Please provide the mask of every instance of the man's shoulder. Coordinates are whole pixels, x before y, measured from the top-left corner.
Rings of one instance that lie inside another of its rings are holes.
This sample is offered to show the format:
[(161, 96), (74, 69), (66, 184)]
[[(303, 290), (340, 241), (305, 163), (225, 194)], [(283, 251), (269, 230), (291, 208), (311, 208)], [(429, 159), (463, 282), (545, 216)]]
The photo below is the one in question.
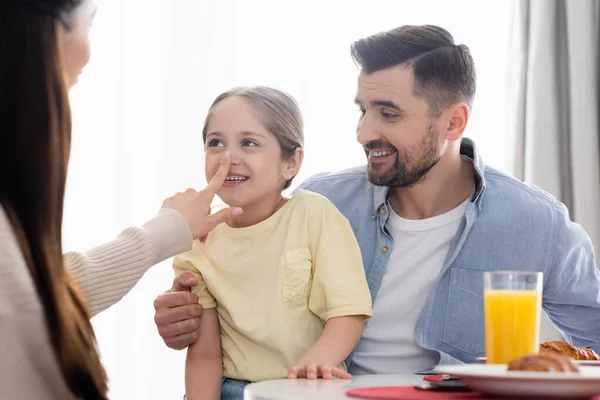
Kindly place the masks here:
[(373, 187), (369, 182), (367, 178), (366, 166), (360, 166), (340, 171), (321, 173), (313, 176), (304, 181), (298, 188), (319, 194), (325, 197), (335, 205), (340, 211), (344, 212), (349, 205), (357, 203), (366, 204), (373, 201)]
[(301, 187), (308, 190), (312, 187), (324, 185), (328, 186), (332, 184), (343, 184), (348, 182), (352, 182), (360, 184), (363, 184), (368, 182), (367, 178), (366, 165), (359, 166), (350, 168), (339, 171), (319, 173), (308, 178), (301, 185)]
[(498, 203), (504, 204), (506, 209), (521, 210), (528, 213), (549, 213), (553, 214), (559, 211), (567, 210), (564, 206), (555, 196), (533, 184), (521, 181), (514, 177), (490, 167), (486, 167), (485, 175), (488, 194), (488, 199), (484, 199), (484, 203), (488, 200)]
[(320, 173), (306, 179), (299, 187), (300, 188), (323, 195), (331, 200), (341, 194), (344, 195), (351, 192), (364, 189), (371, 186), (367, 178), (366, 166), (359, 166), (339, 171)]
[(491, 168), (486, 168), (487, 192), (484, 196), (483, 203), (484, 215), (486, 209), (495, 211), (486, 214), (493, 218), (495, 224), (504, 224), (511, 225), (513, 230), (519, 226), (523, 233), (528, 232), (531, 236), (541, 235), (540, 232), (548, 232), (553, 241), (556, 237), (569, 238), (576, 240), (590, 240), (581, 225), (571, 220), (568, 208), (553, 195), (535, 185), (521, 181), (507, 174)]

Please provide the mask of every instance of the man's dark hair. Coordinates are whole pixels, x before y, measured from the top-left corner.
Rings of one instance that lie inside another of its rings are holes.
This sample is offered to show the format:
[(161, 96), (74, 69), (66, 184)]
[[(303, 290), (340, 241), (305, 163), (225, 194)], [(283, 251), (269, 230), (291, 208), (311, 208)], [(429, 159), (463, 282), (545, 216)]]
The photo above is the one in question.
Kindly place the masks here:
[(456, 103), (463, 102), (472, 108), (476, 85), (476, 75), (474, 63), (467, 45), (455, 45), (453, 36), (446, 30), (440, 27), (431, 25), (406, 25), (389, 31), (379, 33), (356, 41), (351, 47), (351, 53), (355, 62), (364, 73), (368, 74), (399, 65), (412, 68), (414, 76), (414, 95), (427, 101), (429, 108), (429, 114), (434, 117), (438, 117), (445, 109)]

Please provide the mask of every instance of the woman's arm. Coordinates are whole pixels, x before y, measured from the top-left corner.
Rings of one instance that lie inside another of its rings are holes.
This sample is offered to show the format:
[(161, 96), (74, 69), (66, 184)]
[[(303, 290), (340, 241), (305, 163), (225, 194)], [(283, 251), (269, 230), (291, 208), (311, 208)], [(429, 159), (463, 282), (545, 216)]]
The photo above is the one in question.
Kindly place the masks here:
[(128, 228), (116, 239), (85, 253), (69, 253), (65, 255), (65, 265), (71, 275), (87, 297), (89, 311), (93, 316), (113, 305), (128, 293), (150, 267), (171, 257), (191, 249), (193, 239), (198, 239), (204, 236), (215, 227), (229, 218), (242, 212), (238, 207), (222, 209), (214, 215), (210, 215), (210, 206), (215, 194), (222, 186), (228, 173), (231, 161), (229, 154), (225, 154), (221, 159), (219, 168), (204, 190), (198, 191), (189, 189), (182, 193), (178, 193), (164, 201), (163, 208), (156, 217), (139, 228)]
[(221, 395), (223, 365), (220, 338), (219, 322), (215, 308), (204, 309), (204, 311), (200, 318), (200, 335), (197, 341), (189, 346), (186, 359), (185, 382), (187, 400), (219, 400)]
[(172, 209), (162, 209), (157, 216), (139, 228), (128, 228), (114, 240), (84, 253), (65, 253), (65, 264), (69, 272), (87, 298), (89, 311), (93, 316), (113, 305), (128, 293), (150, 267), (173, 256), (191, 249), (193, 242), (189, 224), (183, 215)]

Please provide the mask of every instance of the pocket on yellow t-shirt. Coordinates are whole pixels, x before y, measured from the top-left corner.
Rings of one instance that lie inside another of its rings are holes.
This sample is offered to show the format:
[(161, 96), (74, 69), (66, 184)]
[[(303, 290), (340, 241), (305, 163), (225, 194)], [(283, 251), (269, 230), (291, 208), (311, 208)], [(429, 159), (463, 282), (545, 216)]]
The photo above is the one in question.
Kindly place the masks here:
[(309, 249), (295, 249), (286, 251), (282, 258), (282, 272), (283, 280), (282, 284), (283, 296), (283, 300), (287, 302), (306, 299), (310, 291), (310, 286), (312, 267), (312, 258)]

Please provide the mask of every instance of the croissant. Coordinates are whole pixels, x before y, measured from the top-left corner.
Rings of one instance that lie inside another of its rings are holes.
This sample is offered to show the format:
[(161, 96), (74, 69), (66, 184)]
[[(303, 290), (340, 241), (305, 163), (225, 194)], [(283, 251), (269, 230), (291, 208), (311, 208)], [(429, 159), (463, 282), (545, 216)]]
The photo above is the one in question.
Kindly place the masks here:
[(562, 372), (567, 373), (571, 372), (578, 373), (579, 369), (570, 358), (561, 354), (554, 352), (543, 352), (543, 353), (527, 355), (519, 358), (510, 362), (508, 366), (508, 371), (530, 371), (553, 372)]
[(573, 345), (565, 342), (555, 341), (549, 341), (541, 344), (539, 348), (540, 352), (553, 352), (561, 354), (575, 360), (600, 360), (600, 356), (593, 350), (588, 348), (580, 348)]

